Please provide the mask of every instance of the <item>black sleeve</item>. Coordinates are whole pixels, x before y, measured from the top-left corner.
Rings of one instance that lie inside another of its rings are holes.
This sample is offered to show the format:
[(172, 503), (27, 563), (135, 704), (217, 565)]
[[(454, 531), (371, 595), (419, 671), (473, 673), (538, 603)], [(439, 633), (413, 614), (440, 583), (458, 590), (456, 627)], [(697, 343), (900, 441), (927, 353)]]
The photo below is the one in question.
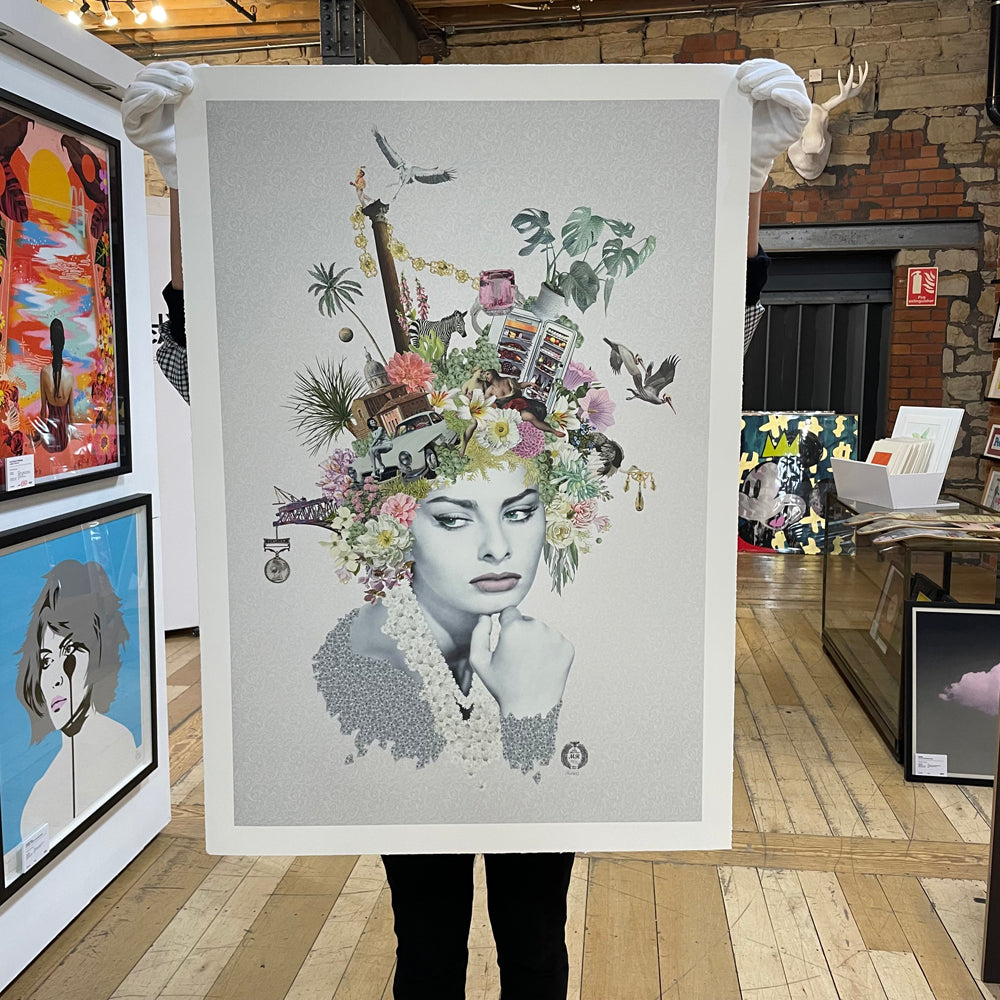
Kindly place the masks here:
[(756, 256), (747, 258), (746, 296), (745, 304), (749, 307), (759, 302), (761, 292), (766, 282), (770, 259), (764, 251), (758, 245), (758, 252)]
[(162, 295), (167, 307), (169, 321), (170, 325), (169, 336), (179, 345), (186, 348), (186, 338), (184, 300), (183, 290), (175, 289), (169, 282), (163, 290)]

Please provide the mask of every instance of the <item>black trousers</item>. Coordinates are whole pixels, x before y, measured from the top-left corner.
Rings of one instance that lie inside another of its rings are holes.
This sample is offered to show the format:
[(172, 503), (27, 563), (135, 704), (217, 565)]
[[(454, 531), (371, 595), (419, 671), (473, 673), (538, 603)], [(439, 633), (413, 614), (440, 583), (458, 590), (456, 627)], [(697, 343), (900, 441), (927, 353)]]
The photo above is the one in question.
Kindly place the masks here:
[[(397, 964), (393, 990), (393, 1000), (464, 1000), (473, 896), (473, 855), (396, 855), (382, 856), (391, 890), (397, 946)], [(503, 854), (485, 856), (488, 912), (497, 948), (502, 997), (508, 1000), (566, 1000), (568, 977), (568, 957), (565, 942), (566, 902), (574, 857), (573, 853)]]

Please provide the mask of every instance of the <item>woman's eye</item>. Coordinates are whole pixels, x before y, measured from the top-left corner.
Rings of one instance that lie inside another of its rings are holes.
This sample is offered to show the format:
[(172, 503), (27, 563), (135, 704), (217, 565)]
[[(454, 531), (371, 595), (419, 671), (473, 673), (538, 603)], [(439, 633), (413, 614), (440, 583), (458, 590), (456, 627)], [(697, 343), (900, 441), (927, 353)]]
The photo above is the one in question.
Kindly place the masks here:
[(50, 657), (42, 657), (40, 660), (40, 667), (43, 671), (47, 669), (52, 665), (52, 661)]
[(456, 515), (439, 514), (435, 515), (435, 519), (439, 525), (447, 529), (453, 529), (458, 528), (468, 521), (467, 518)]
[(504, 516), (506, 520), (517, 523), (525, 521), (531, 517), (538, 509), (538, 505), (536, 504), (531, 506), (511, 509), (505, 512)]

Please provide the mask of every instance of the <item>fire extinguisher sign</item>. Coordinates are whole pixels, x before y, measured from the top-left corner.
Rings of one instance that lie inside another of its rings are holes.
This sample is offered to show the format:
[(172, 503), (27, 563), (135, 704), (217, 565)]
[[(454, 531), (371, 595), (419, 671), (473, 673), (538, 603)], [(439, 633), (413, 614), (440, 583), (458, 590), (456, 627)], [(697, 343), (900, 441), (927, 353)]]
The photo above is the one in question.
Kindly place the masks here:
[(911, 307), (924, 307), (937, 305), (938, 267), (908, 267), (906, 306)]

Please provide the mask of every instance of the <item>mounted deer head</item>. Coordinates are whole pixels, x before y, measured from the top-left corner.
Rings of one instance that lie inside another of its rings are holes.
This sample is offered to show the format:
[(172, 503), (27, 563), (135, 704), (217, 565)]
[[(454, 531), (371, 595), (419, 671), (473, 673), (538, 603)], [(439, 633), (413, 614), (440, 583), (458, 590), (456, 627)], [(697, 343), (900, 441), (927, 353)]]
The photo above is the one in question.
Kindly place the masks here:
[(813, 103), (809, 122), (801, 138), (788, 149), (788, 158), (795, 170), (806, 180), (814, 180), (822, 174), (830, 156), (832, 139), (829, 129), (829, 114), (832, 109), (857, 95), (867, 79), (868, 65), (867, 60), (864, 69), (860, 71), (858, 81), (854, 82), (854, 65), (850, 67), (847, 83), (842, 80), (842, 74), (838, 69), (839, 94), (820, 104)]

